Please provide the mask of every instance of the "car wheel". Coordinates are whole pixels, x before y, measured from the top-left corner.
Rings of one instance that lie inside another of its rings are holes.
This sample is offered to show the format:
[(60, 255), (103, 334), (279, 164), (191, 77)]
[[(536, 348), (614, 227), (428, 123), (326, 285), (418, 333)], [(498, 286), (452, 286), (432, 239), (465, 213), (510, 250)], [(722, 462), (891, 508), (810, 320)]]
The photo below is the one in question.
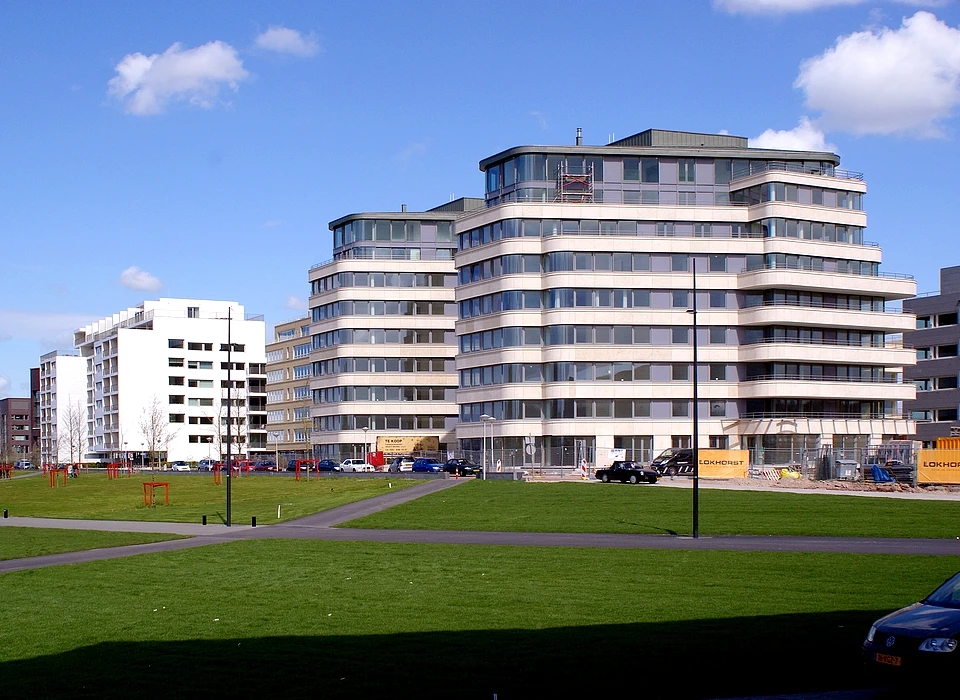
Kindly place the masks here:
[(605, 483), (609, 482), (609, 477), (607, 474), (603, 474), (601, 477), (601, 481)]
[(629, 479), (630, 483), (632, 484), (636, 484), (638, 483), (638, 479), (636, 475), (631, 475)]
[(665, 471), (665, 473), (669, 476), (673, 477), (677, 475), (677, 468), (674, 466), (669, 466)]

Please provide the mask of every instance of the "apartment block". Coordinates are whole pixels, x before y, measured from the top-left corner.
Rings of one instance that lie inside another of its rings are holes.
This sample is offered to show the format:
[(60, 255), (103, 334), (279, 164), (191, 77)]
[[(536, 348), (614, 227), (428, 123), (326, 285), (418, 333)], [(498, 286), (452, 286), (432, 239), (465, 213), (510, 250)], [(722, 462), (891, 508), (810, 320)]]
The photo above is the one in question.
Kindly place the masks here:
[(266, 453), (267, 412), (266, 407), (265, 331), (263, 316), (248, 316), (238, 302), (163, 298), (145, 302), (75, 331), (75, 345), (85, 363), (86, 460), (109, 461), (127, 453), (136, 461), (198, 460), (226, 454), (228, 426), (232, 454), (249, 455)]
[(915, 329), (904, 333), (903, 341), (905, 346), (916, 355), (916, 364), (905, 368), (904, 377), (916, 385), (916, 399), (906, 403), (905, 408), (917, 424), (917, 438), (929, 447), (934, 446), (938, 437), (960, 437), (960, 421), (957, 416), (960, 405), (960, 387), (958, 383), (960, 371), (958, 310), (960, 310), (960, 265), (940, 269), (940, 290), (936, 293), (923, 295), (904, 301), (904, 310), (916, 316)]
[(276, 454), (281, 467), (289, 460), (309, 458), (312, 454), (310, 439), (312, 428), (310, 381), (312, 377), (310, 315), (277, 324), (274, 330), (274, 341), (266, 345), (266, 363), (267, 431), (268, 448)]
[(49, 463), (82, 461), (87, 448), (87, 390), (86, 361), (78, 354), (68, 354), (54, 351), (41, 356), (39, 369), (40, 449), (42, 463)]
[(463, 198), (424, 212), (365, 212), (345, 216), (331, 222), (334, 259), (309, 269), (310, 284), (313, 442), (316, 455), (338, 459), (363, 456), (365, 448), (408, 452), (414, 449), (443, 452), (456, 446), (457, 409), (455, 268), (455, 221), (467, 211), (482, 205), (481, 200)]

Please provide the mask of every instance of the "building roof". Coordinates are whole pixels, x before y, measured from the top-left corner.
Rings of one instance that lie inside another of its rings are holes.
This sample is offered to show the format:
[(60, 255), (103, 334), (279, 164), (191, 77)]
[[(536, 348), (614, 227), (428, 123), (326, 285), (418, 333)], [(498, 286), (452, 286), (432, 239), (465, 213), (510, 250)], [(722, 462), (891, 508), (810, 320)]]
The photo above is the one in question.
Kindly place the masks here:
[(827, 161), (839, 166), (839, 156), (829, 152), (749, 148), (747, 138), (731, 135), (650, 129), (605, 145), (592, 145), (518, 146), (507, 149), (480, 161), (478, 168), (482, 171), (504, 159), (524, 154), (593, 155), (701, 157), (710, 158), (743, 158), (777, 160), (806, 160)]

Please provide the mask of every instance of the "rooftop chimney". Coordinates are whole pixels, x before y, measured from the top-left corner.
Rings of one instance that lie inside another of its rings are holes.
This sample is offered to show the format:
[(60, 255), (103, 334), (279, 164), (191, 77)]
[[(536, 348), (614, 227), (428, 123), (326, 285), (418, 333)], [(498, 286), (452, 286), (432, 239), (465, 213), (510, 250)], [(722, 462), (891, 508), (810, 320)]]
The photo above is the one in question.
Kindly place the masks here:
[(577, 147), (582, 145), (582, 129), (579, 127), (577, 127), (576, 143)]
[(407, 205), (405, 204), (401, 204), (401, 212), (406, 212), (407, 210)]

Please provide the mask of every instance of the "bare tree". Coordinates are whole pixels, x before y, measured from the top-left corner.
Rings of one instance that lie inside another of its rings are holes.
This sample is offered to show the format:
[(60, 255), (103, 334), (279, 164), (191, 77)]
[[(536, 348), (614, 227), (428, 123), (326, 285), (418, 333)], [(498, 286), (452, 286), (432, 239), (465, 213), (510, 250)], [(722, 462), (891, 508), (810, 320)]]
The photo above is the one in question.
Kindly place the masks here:
[(170, 442), (176, 436), (176, 431), (170, 428), (169, 415), (166, 408), (155, 394), (151, 401), (143, 410), (140, 420), (139, 425), (148, 453), (149, 464), (154, 467), (159, 452), (165, 452)]
[(58, 450), (58, 459), (65, 459), (71, 464), (80, 462), (86, 446), (87, 436), (87, 427), (86, 410), (78, 400), (58, 409), (58, 417), (57, 424), (59, 433), (57, 442)]

